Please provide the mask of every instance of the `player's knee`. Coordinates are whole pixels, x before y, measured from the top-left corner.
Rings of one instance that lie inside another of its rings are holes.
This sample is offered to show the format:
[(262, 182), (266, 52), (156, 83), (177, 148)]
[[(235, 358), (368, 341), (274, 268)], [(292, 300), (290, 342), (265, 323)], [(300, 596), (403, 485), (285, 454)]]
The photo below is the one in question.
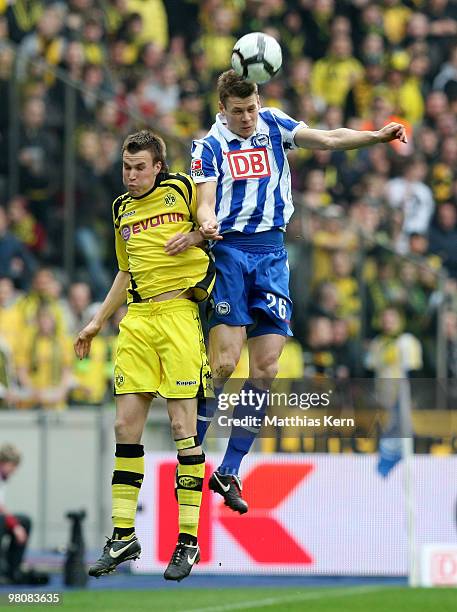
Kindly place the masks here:
[(117, 443), (135, 443), (130, 438), (132, 437), (133, 425), (130, 419), (129, 419), (124, 416), (117, 416), (114, 426), (115, 434)]
[(250, 378), (255, 379), (274, 379), (278, 373), (278, 360), (276, 355), (270, 354), (266, 354), (257, 358), (254, 363), (250, 363)]
[(217, 356), (215, 362), (212, 366), (213, 375), (216, 379), (220, 378), (224, 379), (230, 377), (235, 370), (239, 358), (234, 353), (230, 352), (225, 352)]
[(174, 416), (171, 420), (171, 428), (174, 441), (175, 440), (179, 440), (188, 437), (189, 434), (185, 427), (183, 420), (178, 416)]

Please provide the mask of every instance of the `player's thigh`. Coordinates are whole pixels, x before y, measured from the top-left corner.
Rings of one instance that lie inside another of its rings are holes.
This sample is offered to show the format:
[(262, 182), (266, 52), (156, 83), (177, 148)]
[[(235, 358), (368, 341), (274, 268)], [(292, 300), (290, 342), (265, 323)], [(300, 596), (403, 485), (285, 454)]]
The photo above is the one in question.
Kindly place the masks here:
[(246, 332), (244, 327), (220, 324), (210, 329), (209, 336), (209, 359), (214, 379), (223, 378), (225, 369), (231, 367), (235, 368), (240, 358), (242, 348), (246, 338)]
[[(143, 314), (135, 314), (136, 311), (147, 304), (130, 305), (129, 311), (120, 324), (120, 331), (118, 339), (115, 361), (114, 378), (115, 396), (127, 394), (156, 393), (160, 382), (160, 375), (161, 371), (159, 358), (154, 345), (155, 334), (153, 318)], [(144, 313), (148, 312), (143, 307)]]
[(286, 249), (282, 250), (265, 255), (257, 261), (255, 276), (255, 280), (250, 295), (249, 306), (251, 311), (260, 310), (278, 326), (285, 335), (292, 335), (289, 328), (292, 312), (292, 303), (289, 293), (289, 270)]
[(116, 412), (115, 431), (117, 443), (132, 444), (139, 444), (142, 436), (152, 398), (152, 396), (145, 394), (122, 394), (115, 397), (116, 405)]
[(208, 302), (207, 312), (208, 316), (208, 324), (210, 329), (218, 325), (245, 326), (253, 322), (248, 307), (248, 298), (250, 287), (247, 254), (239, 249), (218, 244), (213, 249), (216, 267), (216, 281)]
[(158, 335), (156, 343), (161, 365), (161, 379), (159, 389), (159, 393), (167, 399), (193, 398), (199, 395), (204, 395), (211, 375), (197, 304), (186, 300), (181, 300), (182, 303), (176, 305), (175, 310), (164, 313), (157, 318), (156, 329)]
[(260, 379), (266, 376), (275, 377), (280, 357), (286, 341), (286, 336), (275, 334), (268, 334), (254, 337), (248, 339), (249, 365), (249, 375), (250, 379)]

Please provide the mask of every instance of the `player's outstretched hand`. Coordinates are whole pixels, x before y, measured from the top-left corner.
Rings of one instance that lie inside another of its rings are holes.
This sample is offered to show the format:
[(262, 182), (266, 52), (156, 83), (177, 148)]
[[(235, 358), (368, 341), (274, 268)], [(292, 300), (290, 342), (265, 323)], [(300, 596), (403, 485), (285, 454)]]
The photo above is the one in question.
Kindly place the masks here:
[(206, 240), (222, 240), (223, 238), (219, 233), (219, 224), (214, 221), (206, 221), (200, 226), (199, 230), (202, 236)]
[(407, 139), (405, 127), (399, 123), (391, 122), (382, 128), (378, 133), (380, 137), (380, 142), (389, 142), (397, 139), (406, 144), (408, 142)]
[(83, 359), (89, 355), (92, 339), (100, 332), (101, 326), (93, 321), (91, 321), (79, 334), (74, 344), (74, 348), (76, 355), (79, 359)]
[(185, 234), (178, 233), (168, 240), (164, 247), (166, 254), (171, 255), (176, 255), (188, 249), (189, 247), (197, 244), (197, 240), (193, 234), (198, 234), (197, 238), (201, 239), (200, 235), (196, 231)]

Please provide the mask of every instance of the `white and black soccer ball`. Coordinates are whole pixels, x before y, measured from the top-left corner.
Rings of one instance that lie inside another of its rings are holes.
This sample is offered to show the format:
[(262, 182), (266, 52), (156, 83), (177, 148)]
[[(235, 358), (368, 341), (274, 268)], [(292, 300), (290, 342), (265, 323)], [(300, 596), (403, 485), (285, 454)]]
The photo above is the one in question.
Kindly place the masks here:
[(231, 62), (234, 70), (237, 74), (249, 81), (257, 83), (264, 83), (271, 79), (279, 70), (282, 64), (282, 54), (280, 45), (272, 36), (259, 32), (254, 32), (241, 37), (236, 43), (232, 52)]

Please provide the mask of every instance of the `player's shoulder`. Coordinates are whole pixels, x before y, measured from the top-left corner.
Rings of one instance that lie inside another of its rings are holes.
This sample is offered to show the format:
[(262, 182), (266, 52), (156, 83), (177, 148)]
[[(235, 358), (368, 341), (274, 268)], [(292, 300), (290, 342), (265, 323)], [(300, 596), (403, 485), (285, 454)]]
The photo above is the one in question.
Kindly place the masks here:
[(184, 173), (179, 172), (175, 173), (171, 172), (170, 173), (164, 174), (160, 182), (160, 187), (170, 187), (174, 189), (179, 192), (188, 203), (192, 198), (192, 193), (195, 188), (195, 184), (190, 176)]
[(309, 127), (304, 122), (293, 118), (277, 107), (262, 107), (259, 112), (259, 116), (267, 125), (271, 126), (275, 125), (290, 131), (294, 131), (300, 127)]
[(115, 220), (117, 219), (127, 204), (131, 199), (131, 195), (127, 192), (120, 195), (114, 200), (112, 204), (113, 216)]

